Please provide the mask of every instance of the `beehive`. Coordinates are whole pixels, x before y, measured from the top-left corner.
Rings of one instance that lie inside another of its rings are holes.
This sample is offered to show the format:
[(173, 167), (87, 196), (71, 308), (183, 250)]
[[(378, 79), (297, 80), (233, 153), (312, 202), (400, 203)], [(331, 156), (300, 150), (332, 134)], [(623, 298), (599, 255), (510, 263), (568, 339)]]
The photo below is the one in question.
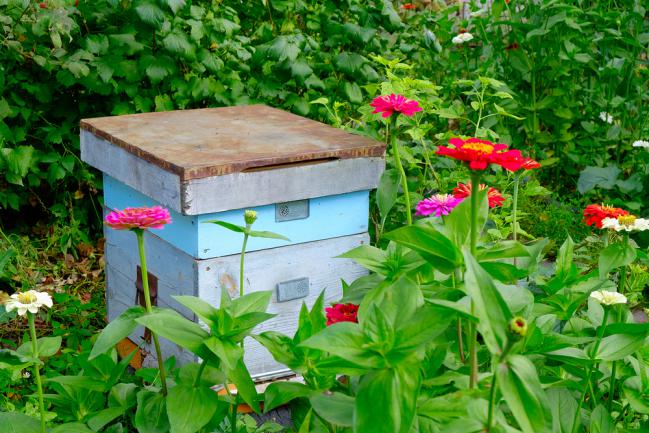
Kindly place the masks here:
[[(289, 238), (291, 242), (251, 237), (247, 247), (244, 291), (272, 290), (274, 294), (268, 311), (278, 315), (255, 330), (271, 329), (293, 335), (302, 301), (311, 305), (323, 289), (329, 302), (341, 298), (341, 279), (350, 282), (364, 273), (362, 268), (348, 260), (335, 257), (367, 241), (369, 191), (376, 187), (384, 166), (384, 144), (286, 112), (261, 105), (246, 106), (151, 113), (88, 119), (81, 121), (81, 158), (104, 174), (104, 210), (141, 206), (161, 205), (170, 209), (173, 222), (162, 230), (149, 230), (145, 236), (148, 266), (157, 305), (176, 309), (192, 320), (193, 315), (173, 300), (172, 295), (194, 295), (218, 306), (221, 290), (228, 290), (233, 297), (239, 294), (238, 272), (242, 235), (204, 221), (220, 220), (243, 225), (243, 209), (255, 209), (259, 215), (253, 229), (277, 232)], [(106, 228), (106, 266), (108, 316), (110, 321), (137, 301), (139, 262), (135, 235)], [(252, 374), (260, 377), (279, 374), (286, 369), (275, 362), (266, 350), (251, 339), (246, 344), (246, 363)], [(162, 342), (164, 355), (175, 355), (180, 362), (193, 359), (193, 355), (168, 342)], [(132, 337), (138, 344), (144, 331), (140, 330)]]

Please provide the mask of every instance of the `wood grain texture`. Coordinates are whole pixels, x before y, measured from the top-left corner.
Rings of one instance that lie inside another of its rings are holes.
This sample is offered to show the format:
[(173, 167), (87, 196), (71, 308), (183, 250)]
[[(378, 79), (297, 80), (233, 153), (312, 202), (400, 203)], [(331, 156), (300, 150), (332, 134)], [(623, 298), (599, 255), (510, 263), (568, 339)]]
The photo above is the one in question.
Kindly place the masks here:
[[(304, 301), (310, 308), (323, 289), (327, 303), (340, 299), (342, 295), (341, 279), (350, 282), (367, 272), (351, 260), (333, 258), (369, 240), (367, 233), (354, 235), (246, 253), (245, 268), (245, 292), (264, 290), (273, 291), (273, 298), (268, 311), (278, 315), (260, 326), (254, 331), (275, 330), (292, 336), (296, 329), (300, 307)], [(238, 279), (239, 255), (202, 260), (196, 260), (150, 232), (145, 233), (148, 270), (158, 278), (158, 292), (159, 306), (173, 308), (194, 321), (193, 314), (173, 300), (173, 294), (195, 295), (215, 305), (219, 303), (221, 290), (226, 290), (234, 296), (238, 295)], [(135, 234), (128, 232), (106, 229), (106, 270), (108, 315), (111, 320), (135, 303), (135, 285), (136, 267), (139, 263)], [(284, 374), (288, 369), (276, 362), (268, 352), (254, 340), (248, 338), (245, 343), (246, 351), (246, 363), (251, 373), (260, 378)], [(286, 302), (277, 303), (276, 288), (278, 283), (303, 277), (309, 278), (309, 293), (307, 297)], [(194, 362), (193, 354), (166, 341), (162, 345), (165, 356), (174, 355), (181, 362)], [(130, 336), (134, 342), (140, 344), (143, 330), (139, 329)], [(145, 365), (150, 365), (151, 358), (150, 354), (145, 360)], [(153, 352), (149, 346), (144, 347), (149, 353)]]
[(81, 152), (81, 159), (85, 162), (112, 177), (120, 180), (131, 187), (156, 201), (163, 206), (168, 207), (181, 213), (181, 187), (178, 175), (165, 171), (154, 165), (139, 158), (123, 149), (119, 148), (87, 131), (82, 130), (80, 138)]
[(179, 176), (183, 181), (240, 172), (249, 169), (331, 158), (340, 159), (366, 157), (380, 157), (384, 155), (386, 145), (372, 139), (354, 134), (281, 110), (261, 105), (228, 107), (148, 113), (81, 120), (81, 128), (90, 132), (143, 159)]
[(358, 191), (371, 190), (377, 187), (381, 175), (385, 168), (385, 160), (381, 158), (354, 158), (272, 170), (238, 173), (193, 180), (182, 185), (182, 213), (189, 215), (193, 215), (272, 204), (279, 202), (290, 201), (341, 194)]

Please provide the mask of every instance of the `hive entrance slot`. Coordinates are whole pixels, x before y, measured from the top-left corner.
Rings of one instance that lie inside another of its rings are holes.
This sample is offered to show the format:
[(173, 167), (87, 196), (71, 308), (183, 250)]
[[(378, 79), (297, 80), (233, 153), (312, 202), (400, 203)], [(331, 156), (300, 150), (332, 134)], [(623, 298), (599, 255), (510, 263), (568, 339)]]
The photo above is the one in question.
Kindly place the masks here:
[(337, 157), (328, 157), (324, 158), (320, 158), (301, 161), (261, 165), (244, 169), (240, 172), (247, 173), (256, 172), (270, 170), (280, 169), (293, 167), (313, 165), (323, 163), (335, 161), (340, 159)]

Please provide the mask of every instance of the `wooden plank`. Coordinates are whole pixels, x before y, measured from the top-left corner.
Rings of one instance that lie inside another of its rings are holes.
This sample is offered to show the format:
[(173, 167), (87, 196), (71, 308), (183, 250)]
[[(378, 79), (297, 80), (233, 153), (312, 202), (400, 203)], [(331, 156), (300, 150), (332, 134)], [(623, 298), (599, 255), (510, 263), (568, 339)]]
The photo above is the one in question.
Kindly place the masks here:
[(377, 187), (381, 175), (385, 167), (385, 160), (381, 158), (354, 158), (302, 166), (248, 173), (238, 173), (193, 180), (182, 185), (182, 214), (193, 215), (266, 205), (279, 202), (301, 200), (310, 198), (341, 194), (358, 191), (371, 190)]
[[(369, 191), (359, 191), (350, 193), (309, 199), (309, 212), (306, 218), (277, 222), (275, 204), (252, 208), (257, 211), (258, 219), (254, 226), (256, 230), (265, 230), (279, 233), (289, 238), (290, 242), (282, 240), (261, 238), (249, 238), (247, 250), (253, 251), (366, 232), (368, 228)], [(172, 224), (166, 226), (161, 230), (152, 231), (159, 237), (193, 257), (203, 259), (231, 255), (241, 251), (242, 234), (232, 232), (220, 226), (206, 222), (212, 220), (220, 220), (240, 225), (243, 224), (243, 209), (205, 214), (197, 216), (183, 215), (171, 210)], [(111, 209), (122, 209), (126, 207), (151, 206), (159, 203), (109, 176), (104, 175), (104, 205)]]
[(165, 171), (154, 165), (139, 158), (123, 149), (117, 147), (87, 131), (81, 130), (81, 159), (106, 174), (123, 182), (138, 191), (155, 200), (162, 205), (181, 213), (181, 193), (180, 178), (175, 174)]
[(240, 172), (249, 169), (331, 158), (339, 159), (384, 156), (386, 145), (372, 139), (354, 134), (287, 112), (262, 105), (243, 106), (186, 110), (115, 116), (81, 120), (81, 129), (95, 134), (136, 156), (179, 176), (183, 181)]

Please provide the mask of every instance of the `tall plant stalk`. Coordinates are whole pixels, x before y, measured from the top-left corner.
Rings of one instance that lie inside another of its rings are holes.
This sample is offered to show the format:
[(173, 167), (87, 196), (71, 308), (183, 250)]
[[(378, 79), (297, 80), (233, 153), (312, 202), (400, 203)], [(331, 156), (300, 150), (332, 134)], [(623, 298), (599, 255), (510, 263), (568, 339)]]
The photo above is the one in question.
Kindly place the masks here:
[(251, 224), (246, 224), (246, 229), (244, 233), (244, 237), (242, 247), (240, 258), (240, 264), (239, 285), (239, 294), (241, 298), (244, 294), (244, 260), (246, 248), (250, 232)]
[[(137, 237), (138, 247), (142, 278), (142, 284), (145, 302), (145, 307), (148, 313), (153, 312), (148, 279), (148, 274), (145, 250), (144, 245), (144, 230), (140, 229), (134, 229)], [(150, 330), (154, 344), (157, 360), (163, 395), (167, 395), (168, 390), (166, 380), (166, 374), (158, 337), (156, 333)]]
[(40, 367), (38, 363), (39, 358), (38, 353), (38, 344), (36, 334), (34, 314), (28, 311), (28, 319), (31, 341), (32, 351), (32, 355), (35, 361), (33, 370), (37, 386), (41, 428), (41, 433), (46, 433), (45, 411), (44, 404), (42, 384), (40, 373)]
[(386, 145), (391, 145), (396, 166), (400, 176), (401, 184), (404, 194), (406, 209), (406, 217), (408, 225), (412, 225), (411, 204), (410, 197), (405, 170), (404, 169), (400, 158), (396, 134), (394, 133), (396, 129), (396, 118), (387, 123), (386, 129)]
[[(615, 388), (617, 368), (617, 362), (613, 361), (610, 378), (609, 387), (609, 395), (607, 405), (609, 412), (612, 408), (612, 404), (615, 392)], [(627, 280), (627, 276), (628, 266), (623, 266), (620, 272), (618, 292), (624, 295)], [(616, 322), (621, 322), (623, 318), (622, 315), (623, 314), (622, 309), (618, 309), (616, 313)], [(625, 248), (628, 246), (629, 236), (626, 231), (623, 238), (623, 244)]]
[[(479, 212), (478, 205), (478, 196), (480, 177), (479, 172), (471, 171), (471, 193), (470, 197), (471, 203), (471, 218), (470, 222), (471, 226), (470, 235), (470, 250), (472, 255), (476, 258), (478, 235), (478, 216)], [(478, 373), (477, 352), (477, 329), (475, 323), (470, 321), (469, 326), (468, 347), (470, 363), (470, 377), (469, 386), (472, 390), (476, 386)], [(470, 309), (472, 315), (475, 315), (475, 304), (472, 298)]]

